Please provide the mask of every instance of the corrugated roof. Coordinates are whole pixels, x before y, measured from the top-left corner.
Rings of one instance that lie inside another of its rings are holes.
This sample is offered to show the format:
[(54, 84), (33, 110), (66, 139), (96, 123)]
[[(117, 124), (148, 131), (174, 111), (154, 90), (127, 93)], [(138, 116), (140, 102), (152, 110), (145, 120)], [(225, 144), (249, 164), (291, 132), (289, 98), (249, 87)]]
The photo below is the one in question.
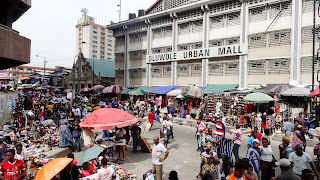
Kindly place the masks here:
[[(89, 62), (92, 68), (93, 69), (96, 76), (106, 77), (111, 78), (115, 78), (115, 63), (114, 61), (106, 60), (90, 59), (86, 59), (87, 62)], [(94, 60), (94, 64), (93, 66), (93, 62)], [(94, 65), (94, 69), (93, 67)]]

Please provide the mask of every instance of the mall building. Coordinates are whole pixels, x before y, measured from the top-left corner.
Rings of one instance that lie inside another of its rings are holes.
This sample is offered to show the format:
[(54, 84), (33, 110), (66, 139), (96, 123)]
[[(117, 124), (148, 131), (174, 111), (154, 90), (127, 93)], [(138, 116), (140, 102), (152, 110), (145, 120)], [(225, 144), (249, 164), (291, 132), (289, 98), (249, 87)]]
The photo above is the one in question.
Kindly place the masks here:
[[(116, 77), (115, 84), (127, 86), (159, 86), (172, 85), (183, 86), (191, 84), (202, 86), (209, 84), (239, 84), (239, 88), (245, 88), (249, 85), (265, 84), (311, 84), (312, 61), (313, 13), (313, 0), (157, 0), (147, 11), (139, 11), (139, 15), (130, 14), (128, 20), (107, 26), (107, 28), (113, 31), (116, 39), (115, 57)], [(320, 68), (319, 61), (315, 61), (315, 67), (316, 73)], [(316, 39), (316, 49), (320, 48), (317, 34)], [(318, 15), (315, 22), (319, 22)]]

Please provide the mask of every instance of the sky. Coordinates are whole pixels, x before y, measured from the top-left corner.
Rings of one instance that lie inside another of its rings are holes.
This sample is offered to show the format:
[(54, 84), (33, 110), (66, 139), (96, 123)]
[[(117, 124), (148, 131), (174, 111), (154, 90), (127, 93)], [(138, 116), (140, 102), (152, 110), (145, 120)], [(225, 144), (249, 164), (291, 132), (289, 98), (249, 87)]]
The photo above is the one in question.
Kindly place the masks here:
[[(36, 55), (46, 57), (47, 61), (48, 61), (47, 66), (53, 68), (56, 66), (72, 67), (73, 62), (76, 55), (76, 30), (75, 26), (82, 14), (80, 9), (85, 8), (89, 10), (88, 15), (94, 17), (97, 24), (106, 25), (110, 24), (110, 21), (119, 22), (119, 14), (117, 4), (119, 4), (121, 0), (39, 0), (32, 0), (32, 7), (13, 24), (13, 29), (19, 31), (21, 35), (30, 39), (31, 39), (31, 63), (27, 65), (36, 66), (43, 66), (43, 62), (44, 58), (36, 57)], [(136, 13), (137, 15), (139, 9), (147, 9), (157, 0), (122, 0), (122, 7), (121, 20), (128, 20), (128, 13)]]

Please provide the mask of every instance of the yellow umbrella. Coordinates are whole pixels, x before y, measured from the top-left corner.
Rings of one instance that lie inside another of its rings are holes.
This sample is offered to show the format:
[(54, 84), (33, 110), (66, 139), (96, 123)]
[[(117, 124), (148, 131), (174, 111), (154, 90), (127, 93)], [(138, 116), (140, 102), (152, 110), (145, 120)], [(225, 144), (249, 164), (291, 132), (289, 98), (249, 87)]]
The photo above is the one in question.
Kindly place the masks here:
[(63, 170), (69, 163), (73, 161), (73, 159), (69, 158), (58, 158), (51, 161), (41, 168), (37, 173), (35, 177), (35, 180), (49, 180), (56, 176), (59, 172)]

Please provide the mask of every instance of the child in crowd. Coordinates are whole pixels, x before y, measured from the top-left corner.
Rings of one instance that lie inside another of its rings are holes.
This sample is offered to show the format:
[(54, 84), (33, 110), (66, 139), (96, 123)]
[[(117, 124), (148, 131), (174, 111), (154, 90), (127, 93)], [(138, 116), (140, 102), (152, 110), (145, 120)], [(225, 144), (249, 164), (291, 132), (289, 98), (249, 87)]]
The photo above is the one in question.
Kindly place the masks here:
[(77, 125), (73, 128), (75, 129), (72, 131), (72, 136), (74, 140), (74, 142), (76, 146), (76, 148), (78, 152), (81, 151), (81, 147), (80, 138), (81, 134), (80, 127), (81, 126)]
[(258, 180), (258, 176), (257, 175), (253, 170), (253, 168), (251, 164), (249, 164), (249, 169), (248, 167), (247, 173), (251, 176), (252, 180)]
[(86, 163), (83, 163), (83, 169), (81, 175), (82, 178), (92, 175), (92, 173), (90, 171), (90, 164), (88, 162), (84, 162)]

